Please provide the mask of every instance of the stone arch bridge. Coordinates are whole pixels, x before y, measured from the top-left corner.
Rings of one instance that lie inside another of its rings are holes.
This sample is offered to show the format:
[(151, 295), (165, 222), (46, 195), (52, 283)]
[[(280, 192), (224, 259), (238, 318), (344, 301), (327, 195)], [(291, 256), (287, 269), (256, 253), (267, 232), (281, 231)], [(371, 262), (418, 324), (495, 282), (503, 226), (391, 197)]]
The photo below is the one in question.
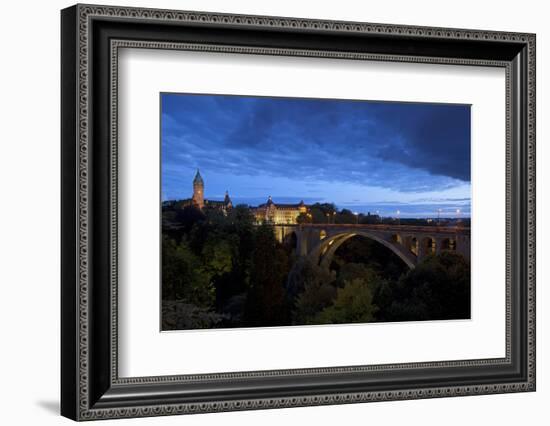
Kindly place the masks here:
[(413, 268), (427, 255), (439, 253), (443, 250), (450, 250), (462, 254), (466, 260), (470, 261), (470, 229), (456, 226), (451, 227), (365, 224), (301, 224), (299, 225), (273, 225), (277, 240), (282, 242), (291, 240), (295, 242), (296, 252), (299, 256), (307, 256), (315, 263), (328, 269), (336, 250), (347, 240), (355, 236), (362, 236), (374, 240), (390, 249), (407, 264), (408, 268)]

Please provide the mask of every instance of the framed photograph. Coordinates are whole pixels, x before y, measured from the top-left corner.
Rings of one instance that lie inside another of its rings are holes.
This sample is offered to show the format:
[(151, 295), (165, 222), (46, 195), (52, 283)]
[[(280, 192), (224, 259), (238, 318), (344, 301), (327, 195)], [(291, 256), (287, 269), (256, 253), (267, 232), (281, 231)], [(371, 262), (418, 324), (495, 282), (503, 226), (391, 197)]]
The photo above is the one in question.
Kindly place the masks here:
[(73, 420), (85, 420), (531, 391), (535, 388), (535, 35), (502, 32), (84, 5), (77, 5), (61, 11), (62, 85), (62, 369), (61, 412)]
[[(162, 196), (161, 299), (162, 331), (227, 328), (471, 319), (470, 266), (470, 129), (471, 105), (416, 103), (199, 94), (161, 93), (161, 192)], [(399, 201), (390, 202), (387, 197), (390, 192), (399, 193)]]

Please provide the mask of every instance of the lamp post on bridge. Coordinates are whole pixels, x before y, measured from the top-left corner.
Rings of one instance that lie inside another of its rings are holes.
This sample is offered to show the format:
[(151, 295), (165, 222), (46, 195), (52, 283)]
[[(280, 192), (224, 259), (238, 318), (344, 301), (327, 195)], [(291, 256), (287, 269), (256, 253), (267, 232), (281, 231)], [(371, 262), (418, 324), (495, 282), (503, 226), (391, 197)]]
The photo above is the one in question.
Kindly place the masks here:
[(440, 207), (438, 210), (438, 228), (440, 225), (440, 217), (442, 209)]
[(397, 220), (399, 226), (400, 224), (400, 210), (397, 210)]

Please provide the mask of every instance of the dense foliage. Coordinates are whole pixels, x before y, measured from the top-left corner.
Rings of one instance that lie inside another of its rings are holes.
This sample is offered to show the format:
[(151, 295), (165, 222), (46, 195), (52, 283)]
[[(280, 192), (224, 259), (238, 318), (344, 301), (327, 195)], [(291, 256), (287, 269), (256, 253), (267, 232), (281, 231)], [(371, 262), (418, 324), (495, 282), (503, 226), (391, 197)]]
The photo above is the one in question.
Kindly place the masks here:
[[(412, 271), (390, 250), (378, 243), (363, 237), (351, 237), (337, 249), (330, 270), (317, 265), (305, 258), (296, 258), (292, 239), (282, 244), (277, 241), (271, 225), (254, 225), (248, 206), (238, 206), (230, 210), (227, 215), (215, 209), (201, 211), (191, 206), (183, 207), (175, 204), (163, 207), (162, 222), (162, 296), (163, 302), (162, 329), (179, 329), (348, 323), (379, 321), (398, 321), (470, 318), (470, 272), (468, 263), (459, 255), (453, 252), (443, 252), (439, 255), (428, 257)], [(311, 215), (299, 218), (304, 222), (324, 219), (340, 223), (348, 223), (352, 220), (378, 220), (376, 216), (357, 217), (350, 211), (337, 211), (332, 204), (320, 204), (311, 209)]]

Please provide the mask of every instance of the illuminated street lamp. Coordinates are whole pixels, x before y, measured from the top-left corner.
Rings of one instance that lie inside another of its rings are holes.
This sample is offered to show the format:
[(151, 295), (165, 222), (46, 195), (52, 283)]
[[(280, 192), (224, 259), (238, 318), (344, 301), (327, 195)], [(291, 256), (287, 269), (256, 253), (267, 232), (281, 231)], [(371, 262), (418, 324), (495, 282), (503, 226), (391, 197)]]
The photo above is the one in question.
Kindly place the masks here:
[(355, 215), (356, 224), (358, 224), (358, 217), (359, 213), (357, 212), (352, 213)]
[(398, 225), (400, 225), (400, 212), (401, 211), (397, 210), (397, 217)]
[(459, 209), (456, 210), (457, 224), (461, 223), (460, 222), (460, 216), (461, 210)]

